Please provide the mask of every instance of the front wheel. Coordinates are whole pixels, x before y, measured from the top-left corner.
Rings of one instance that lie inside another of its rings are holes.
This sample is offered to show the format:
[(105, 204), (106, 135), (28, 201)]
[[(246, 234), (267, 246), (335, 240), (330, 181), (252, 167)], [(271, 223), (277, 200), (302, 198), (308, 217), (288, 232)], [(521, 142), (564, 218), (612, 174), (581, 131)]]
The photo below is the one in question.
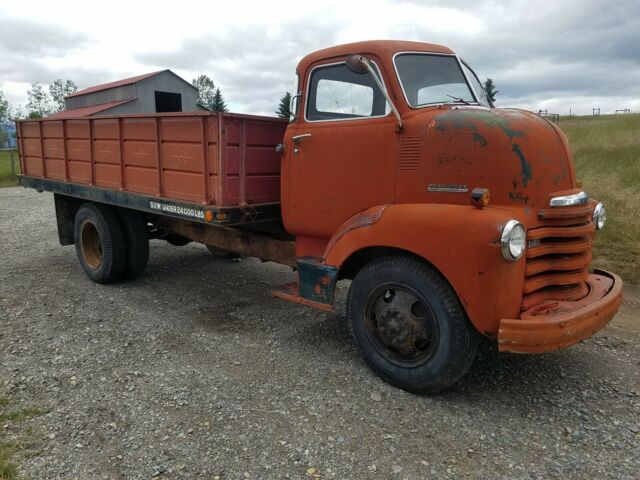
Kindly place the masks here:
[(364, 267), (353, 280), (348, 296), (347, 311), (352, 334), (369, 366), (385, 381), (407, 391), (418, 393), (434, 393), (452, 386), (467, 372), (477, 353), (478, 334), (470, 323), (455, 292), (443, 277), (432, 268), (418, 260), (406, 257), (386, 257), (374, 261)]

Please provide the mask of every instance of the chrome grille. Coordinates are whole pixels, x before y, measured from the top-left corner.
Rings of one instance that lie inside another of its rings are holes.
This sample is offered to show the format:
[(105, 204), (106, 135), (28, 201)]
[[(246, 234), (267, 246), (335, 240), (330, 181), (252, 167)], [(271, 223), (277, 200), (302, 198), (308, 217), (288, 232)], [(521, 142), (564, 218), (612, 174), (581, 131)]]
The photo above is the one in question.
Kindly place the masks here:
[(529, 230), (527, 234), (528, 242), (523, 293), (522, 311), (526, 310), (545, 300), (576, 300), (584, 296), (589, 292), (585, 282), (589, 274), (589, 268), (592, 258), (592, 246), (595, 227), (591, 220), (592, 210), (591, 204), (578, 206), (543, 209), (538, 213), (543, 225)]

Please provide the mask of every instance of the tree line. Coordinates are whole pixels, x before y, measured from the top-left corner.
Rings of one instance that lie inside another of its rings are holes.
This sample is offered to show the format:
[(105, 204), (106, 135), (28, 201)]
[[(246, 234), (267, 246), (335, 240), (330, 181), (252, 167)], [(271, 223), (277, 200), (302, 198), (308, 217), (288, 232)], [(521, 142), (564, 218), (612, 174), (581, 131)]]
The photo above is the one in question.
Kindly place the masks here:
[(38, 82), (32, 83), (30, 88), (27, 93), (27, 97), (26, 112), (23, 111), (22, 104), (15, 108), (11, 106), (1, 90), (0, 91), (0, 121), (13, 120), (25, 117), (30, 118), (42, 118), (48, 115), (64, 110), (65, 106), (64, 98), (69, 95), (77, 91), (77, 86), (72, 80), (58, 78), (48, 86), (48, 91)]

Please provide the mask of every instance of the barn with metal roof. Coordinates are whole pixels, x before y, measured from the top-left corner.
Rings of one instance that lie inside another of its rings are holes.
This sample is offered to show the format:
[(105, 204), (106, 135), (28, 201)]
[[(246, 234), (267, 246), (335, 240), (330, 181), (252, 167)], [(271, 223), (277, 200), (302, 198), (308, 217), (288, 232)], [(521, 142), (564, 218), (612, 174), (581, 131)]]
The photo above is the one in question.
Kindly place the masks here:
[(196, 111), (205, 109), (197, 104), (198, 90), (194, 86), (171, 71), (167, 69), (86, 88), (75, 93), (65, 98), (66, 110), (53, 114), (47, 118), (65, 118), (100, 115), (130, 114), (134, 113)]

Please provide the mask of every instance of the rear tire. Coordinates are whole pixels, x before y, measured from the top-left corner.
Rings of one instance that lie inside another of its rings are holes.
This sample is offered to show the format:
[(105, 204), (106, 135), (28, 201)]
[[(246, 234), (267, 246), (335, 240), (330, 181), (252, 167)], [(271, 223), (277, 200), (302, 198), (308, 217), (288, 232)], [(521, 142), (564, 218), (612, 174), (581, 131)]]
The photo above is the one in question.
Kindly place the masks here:
[(131, 280), (140, 276), (143, 272), (148, 262), (149, 254), (149, 243), (146, 217), (142, 213), (131, 210), (119, 210), (119, 216), (125, 237), (127, 248), (126, 264), (122, 278)]
[(352, 334), (361, 351), (366, 362), (384, 381), (408, 391), (416, 393), (435, 393), (452, 386), (467, 372), (477, 354), (478, 334), (470, 323), (456, 294), (446, 280), (435, 270), (416, 259), (405, 257), (386, 257), (374, 261), (365, 266), (355, 277), (350, 288), (347, 303), (347, 312)]
[(104, 284), (115, 282), (121, 278), (125, 268), (127, 250), (123, 230), (116, 214), (111, 207), (98, 204), (84, 203), (77, 212), (74, 223), (74, 239), (77, 256), (82, 267), (89, 278), (95, 282)]

